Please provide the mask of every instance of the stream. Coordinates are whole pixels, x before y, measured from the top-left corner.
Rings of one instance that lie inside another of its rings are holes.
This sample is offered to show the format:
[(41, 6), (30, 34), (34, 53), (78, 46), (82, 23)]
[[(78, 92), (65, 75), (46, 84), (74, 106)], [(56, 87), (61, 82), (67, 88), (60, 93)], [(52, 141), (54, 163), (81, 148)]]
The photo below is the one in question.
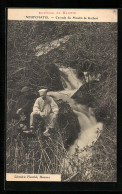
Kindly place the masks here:
[(91, 146), (96, 142), (100, 135), (103, 128), (103, 124), (98, 122), (97, 121), (96, 119), (93, 111), (92, 108), (88, 108), (87, 106), (77, 103), (74, 99), (71, 98), (74, 93), (83, 85), (82, 81), (78, 78), (76, 70), (69, 67), (69, 69), (63, 66), (59, 68), (61, 76), (61, 80), (64, 88), (64, 90), (56, 92), (51, 91), (47, 93), (55, 99), (53, 100), (57, 100), (61, 99), (63, 101), (68, 103), (72, 109), (73, 111), (77, 116), (80, 126), (80, 132), (78, 135), (78, 140), (77, 138), (72, 146), (71, 145), (68, 152), (72, 155), (75, 151), (75, 149), (78, 145), (80, 149), (82, 149), (87, 146)]

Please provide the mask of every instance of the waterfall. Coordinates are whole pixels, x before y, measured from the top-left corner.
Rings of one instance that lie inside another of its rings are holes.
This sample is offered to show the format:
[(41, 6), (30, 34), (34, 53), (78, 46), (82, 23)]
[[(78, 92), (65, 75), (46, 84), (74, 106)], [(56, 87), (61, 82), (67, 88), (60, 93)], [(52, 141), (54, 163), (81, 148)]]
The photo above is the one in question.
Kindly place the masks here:
[(76, 139), (74, 143), (69, 149), (69, 154), (73, 154), (77, 145), (79, 148), (83, 149), (84, 147), (93, 145), (97, 140), (101, 132), (103, 125), (104, 124), (100, 123), (97, 122), (93, 111), (92, 108), (89, 108), (86, 106), (78, 103), (73, 99), (71, 97), (83, 84), (81, 80), (81, 79), (78, 78), (76, 70), (71, 68), (67, 68), (63, 66), (59, 68), (61, 74), (61, 78), (64, 89), (64, 90), (56, 92), (48, 92), (48, 95), (52, 96), (55, 100), (57, 100), (61, 99), (65, 102), (69, 103), (69, 104), (73, 111), (77, 116), (80, 126), (80, 132), (78, 135), (78, 139)]

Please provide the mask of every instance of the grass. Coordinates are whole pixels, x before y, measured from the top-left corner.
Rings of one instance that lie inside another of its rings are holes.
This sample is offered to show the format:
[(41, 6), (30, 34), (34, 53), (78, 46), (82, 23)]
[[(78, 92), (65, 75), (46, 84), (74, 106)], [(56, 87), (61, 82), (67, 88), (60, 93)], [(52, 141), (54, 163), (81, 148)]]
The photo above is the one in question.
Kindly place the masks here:
[(62, 137), (62, 130), (57, 126), (55, 130), (51, 132), (51, 136), (48, 138), (43, 136), (41, 130), (42, 132), (41, 126), (38, 126), (36, 130), (36, 135), (28, 137), (27, 135), (21, 133), (18, 127), (18, 123), (14, 119), (8, 126), (6, 137), (6, 173), (12, 173), (47, 174), (62, 174), (62, 181), (67, 182), (116, 182), (116, 134), (113, 132), (112, 134), (105, 126), (101, 135), (98, 140), (93, 146), (85, 148), (81, 150), (78, 146), (76, 149), (74, 155), (70, 156), (64, 146), (65, 143)]
[[(73, 156), (69, 156), (65, 144), (66, 130), (70, 129), (68, 132), (74, 137), (74, 128), (76, 133), (78, 133), (78, 125), (74, 125), (74, 115), (68, 120), (69, 122), (65, 121), (66, 116), (62, 113), (63, 116), (59, 122), (63, 125), (57, 126), (55, 130), (51, 132), (51, 137), (48, 139), (42, 136), (42, 130), (41, 126), (37, 127), (35, 137), (29, 137), (22, 135), (21, 131), (19, 130), (17, 121), (13, 120), (8, 123), (6, 135), (6, 171), (9, 173), (62, 173), (62, 181), (71, 182), (69, 181), (88, 182), (112, 182), (116, 181), (116, 127), (112, 124), (116, 119), (116, 81), (117, 37), (117, 23), (92, 23), (52, 22), (44, 22), (44, 23), (28, 21), (8, 21), (7, 56), (7, 78), (8, 110), (10, 117), (14, 111), (14, 105), (18, 99), (18, 93), (25, 84), (29, 86), (33, 91), (37, 91), (42, 85), (47, 87), (54, 91), (58, 91), (63, 89), (58, 68), (53, 64), (57, 63), (69, 67), (75, 68), (79, 73), (88, 72), (100, 73), (102, 81), (98, 89), (91, 87), (90, 91), (94, 98), (95, 109), (97, 106), (96, 118), (104, 123), (104, 128), (102, 133), (97, 142), (92, 146), (81, 150), (77, 147)], [(53, 49), (45, 55), (36, 58), (34, 49), (40, 44), (50, 43), (52, 41), (63, 37), (66, 35), (72, 35), (71, 39), (57, 49)], [(86, 101), (86, 96), (83, 91), (82, 93)], [(66, 123), (68, 123), (68, 127), (64, 128)]]

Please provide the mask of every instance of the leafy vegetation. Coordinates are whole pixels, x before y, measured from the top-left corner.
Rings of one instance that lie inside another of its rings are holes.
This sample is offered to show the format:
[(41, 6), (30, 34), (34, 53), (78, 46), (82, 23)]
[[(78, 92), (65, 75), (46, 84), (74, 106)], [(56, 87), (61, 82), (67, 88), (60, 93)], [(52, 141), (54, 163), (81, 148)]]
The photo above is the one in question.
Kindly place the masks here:
[[(117, 27), (116, 23), (87, 23), (83, 22), (79, 23), (71, 22), (47, 22), (25, 21), (8, 21), (7, 56), (7, 97), (8, 121), (6, 136), (6, 158), (7, 172), (20, 173), (62, 173), (62, 181), (80, 181), (97, 182), (116, 181), (116, 107), (117, 63)], [(85, 83), (73, 97), (81, 103), (94, 108), (97, 120), (104, 123), (104, 127), (103, 132), (98, 140), (94, 145), (83, 150), (77, 149), (73, 156), (69, 156), (67, 151), (70, 143), (77, 137), (79, 130), (78, 122), (70, 107), (65, 110), (66, 104), (60, 102), (60, 113), (55, 131), (51, 131), (51, 138), (47, 139), (42, 138), (40, 127), (41, 127), (41, 123), (37, 126), (36, 135), (35, 137), (29, 137), (23, 136), (19, 130), (19, 120), (9, 119), (9, 118), (16, 105), (21, 88), (26, 85), (30, 87), (35, 92), (42, 86), (47, 86), (50, 90), (57, 91), (63, 89), (59, 70), (56, 64), (62, 65), (66, 67), (71, 67), (77, 69), (77, 75), (85, 80), (83, 72), (88, 72), (88, 75), (92, 77), (96, 76), (100, 73), (100, 81), (95, 84), (91, 82)], [(57, 39), (62, 38), (67, 35), (71, 37), (68, 41), (56, 48), (51, 50), (47, 54), (37, 57), (35, 48), (41, 44), (43, 45)], [(83, 153), (88, 153), (92, 153), (92, 157), (85, 156), (83, 160)]]

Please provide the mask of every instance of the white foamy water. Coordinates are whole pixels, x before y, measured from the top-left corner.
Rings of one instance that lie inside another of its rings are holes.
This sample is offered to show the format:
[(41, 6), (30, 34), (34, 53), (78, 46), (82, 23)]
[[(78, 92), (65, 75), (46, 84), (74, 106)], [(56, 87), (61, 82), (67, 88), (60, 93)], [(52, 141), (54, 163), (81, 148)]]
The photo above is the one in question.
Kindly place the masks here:
[(90, 146), (94, 144), (97, 140), (100, 134), (103, 127), (103, 124), (97, 122), (92, 109), (87, 107), (87, 106), (80, 104), (79, 104), (73, 99), (70, 97), (82, 86), (82, 82), (77, 76), (77, 74), (75, 69), (62, 67), (58, 69), (61, 71), (61, 75), (62, 83), (64, 87), (64, 90), (57, 92), (48, 92), (48, 95), (52, 96), (55, 100), (57, 100), (61, 99), (65, 102), (68, 102), (71, 107), (73, 111), (77, 116), (80, 126), (80, 132), (78, 136), (78, 140), (77, 138), (74, 143), (69, 149), (69, 154), (71, 154), (71, 156), (74, 152), (76, 147), (79, 146), (81, 149), (87, 146)]

